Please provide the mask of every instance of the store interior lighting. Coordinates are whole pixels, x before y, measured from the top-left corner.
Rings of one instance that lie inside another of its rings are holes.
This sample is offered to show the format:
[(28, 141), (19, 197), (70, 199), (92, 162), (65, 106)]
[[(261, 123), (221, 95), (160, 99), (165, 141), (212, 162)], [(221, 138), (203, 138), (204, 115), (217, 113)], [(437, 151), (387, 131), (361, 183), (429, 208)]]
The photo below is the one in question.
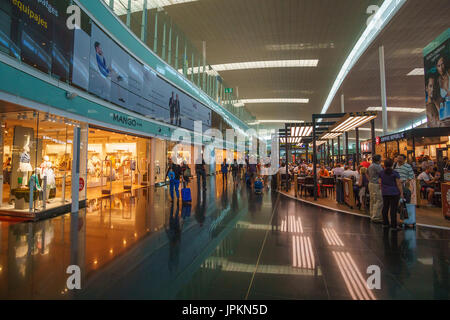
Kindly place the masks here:
[(313, 127), (311, 126), (298, 126), (294, 127), (291, 127), (291, 134), (289, 134), (293, 137), (307, 137), (311, 136), (313, 129)]
[[(426, 109), (424, 108), (411, 108), (393, 107), (387, 107), (387, 111), (389, 112), (393, 112), (412, 113), (422, 113), (426, 111)], [(384, 109), (381, 107), (370, 107), (366, 110), (369, 111), (375, 111), (380, 112)]]

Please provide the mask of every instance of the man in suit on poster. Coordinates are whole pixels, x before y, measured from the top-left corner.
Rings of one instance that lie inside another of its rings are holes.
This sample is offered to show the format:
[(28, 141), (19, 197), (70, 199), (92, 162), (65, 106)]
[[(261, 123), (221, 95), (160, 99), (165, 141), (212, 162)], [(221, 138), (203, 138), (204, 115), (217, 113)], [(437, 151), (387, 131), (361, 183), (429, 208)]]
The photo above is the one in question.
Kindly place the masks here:
[(175, 121), (176, 119), (175, 125), (180, 126), (181, 126), (180, 108), (180, 102), (178, 94), (176, 96), (175, 104), (174, 102), (175, 116)]
[(169, 101), (170, 119), (170, 124), (175, 124), (176, 126), (175, 109), (175, 99), (174, 92), (172, 92), (172, 95)]

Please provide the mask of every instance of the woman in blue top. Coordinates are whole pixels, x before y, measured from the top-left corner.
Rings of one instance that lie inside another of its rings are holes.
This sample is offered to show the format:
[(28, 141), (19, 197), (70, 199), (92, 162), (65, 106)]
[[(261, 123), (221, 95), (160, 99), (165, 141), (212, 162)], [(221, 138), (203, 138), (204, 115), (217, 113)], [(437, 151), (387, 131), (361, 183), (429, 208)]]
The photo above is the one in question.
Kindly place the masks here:
[[(379, 173), (379, 183), (381, 187), (383, 199), (383, 207), (382, 211), (383, 219), (383, 227), (387, 228), (387, 227), (391, 226), (391, 230), (396, 231), (400, 230), (397, 225), (397, 213), (400, 197), (403, 197), (403, 191), (400, 176), (397, 172), (393, 170), (393, 161), (390, 159), (386, 159), (384, 163), (385, 169)], [(390, 225), (389, 220), (388, 216), (390, 210)]]
[(223, 185), (224, 187), (227, 186), (228, 180), (227, 182), (228, 170), (228, 165), (226, 160), (225, 160), (222, 165), (221, 167), (221, 171), (223, 176)]

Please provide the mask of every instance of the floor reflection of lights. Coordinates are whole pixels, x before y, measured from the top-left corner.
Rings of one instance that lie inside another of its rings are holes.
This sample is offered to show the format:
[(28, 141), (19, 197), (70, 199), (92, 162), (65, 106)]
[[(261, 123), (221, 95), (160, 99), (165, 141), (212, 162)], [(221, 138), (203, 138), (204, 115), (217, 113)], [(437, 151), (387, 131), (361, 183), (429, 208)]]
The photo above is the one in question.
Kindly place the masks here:
[(315, 268), (315, 260), (310, 237), (302, 236), (292, 236), (293, 250), (293, 268), (301, 268), (305, 269), (314, 270)]
[(323, 228), (323, 233), (327, 241), (330, 246), (338, 246), (343, 247), (344, 245), (342, 241), (335, 230), (333, 229), (335, 228)]
[(281, 232), (299, 233), (303, 233), (303, 228), (302, 223), (300, 218), (289, 215), (287, 219), (283, 219), (281, 222)]
[(367, 286), (366, 281), (358, 269), (350, 253), (346, 252), (333, 252), (333, 255), (338, 265), (340, 271), (344, 279), (346, 285), (348, 289), (353, 300), (376, 300), (376, 298), (371, 290)]
[[(338, 266), (347, 288), (353, 300), (376, 300), (376, 298), (372, 291), (368, 287), (366, 281), (357, 267), (350, 253), (346, 251), (332, 251), (333, 256)], [(323, 228), (322, 230), (328, 245), (338, 247), (346, 247), (334, 228)]]

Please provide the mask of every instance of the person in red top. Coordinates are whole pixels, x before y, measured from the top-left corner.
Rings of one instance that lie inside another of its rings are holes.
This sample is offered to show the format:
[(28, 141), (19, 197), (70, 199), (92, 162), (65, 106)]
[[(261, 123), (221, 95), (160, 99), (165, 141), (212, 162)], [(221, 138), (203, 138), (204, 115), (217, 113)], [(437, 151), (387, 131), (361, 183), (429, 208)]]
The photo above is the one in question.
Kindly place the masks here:
[(361, 166), (367, 168), (367, 170), (370, 166), (371, 164), (370, 162), (370, 158), (369, 160), (366, 158), (365, 157), (361, 163)]

